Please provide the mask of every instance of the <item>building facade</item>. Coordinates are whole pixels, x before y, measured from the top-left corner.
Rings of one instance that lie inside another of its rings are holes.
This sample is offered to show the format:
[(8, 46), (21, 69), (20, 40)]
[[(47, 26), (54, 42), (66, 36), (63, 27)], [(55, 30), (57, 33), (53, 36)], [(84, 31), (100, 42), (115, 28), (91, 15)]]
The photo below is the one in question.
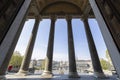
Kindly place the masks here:
[[(76, 64), (77, 72), (80, 73), (87, 73), (92, 72), (93, 73), (92, 63), (91, 60), (76, 60)], [(52, 66), (52, 70), (54, 74), (60, 74), (60, 70), (63, 70), (63, 73), (66, 74), (68, 73), (69, 69), (69, 62), (67, 61), (53, 61)], [(37, 60), (31, 60), (29, 67), (29, 68), (38, 67), (40, 72), (42, 72), (44, 70), (45, 60), (46, 59), (41, 59)]]

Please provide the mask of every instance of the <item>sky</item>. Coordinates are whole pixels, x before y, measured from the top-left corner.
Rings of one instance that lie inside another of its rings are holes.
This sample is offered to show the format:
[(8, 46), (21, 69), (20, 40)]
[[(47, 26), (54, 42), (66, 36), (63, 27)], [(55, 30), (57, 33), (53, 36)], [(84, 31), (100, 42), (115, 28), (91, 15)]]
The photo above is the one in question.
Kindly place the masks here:
[[(55, 24), (55, 28), (54, 47), (53, 56), (53, 60), (61, 61), (62, 59), (63, 61), (66, 60), (67, 62), (68, 58), (68, 43), (67, 28), (67, 24), (65, 19), (58, 19)], [(90, 55), (88, 46), (83, 22), (79, 19), (72, 19), (72, 26), (73, 32), (74, 44), (76, 60), (77, 59), (91, 60)], [(40, 21), (39, 27), (37, 35), (36, 40), (33, 51), (32, 58), (30, 59), (44, 59), (46, 55), (48, 42), (49, 35), (50, 29), (50, 25), (51, 21), (48, 19), (42, 19), (44, 20)], [(96, 20), (94, 19), (89, 19), (89, 21), (90, 29), (91, 29), (95, 44), (96, 48), (97, 48), (98, 54), (100, 58), (104, 58), (105, 60), (105, 53), (107, 49), (102, 36), (100, 31)], [(34, 23), (34, 19), (29, 19), (25, 24), (19, 39), (15, 49), (15, 51), (19, 51), (23, 56), (25, 53), (26, 48), (28, 44), (28, 43)]]

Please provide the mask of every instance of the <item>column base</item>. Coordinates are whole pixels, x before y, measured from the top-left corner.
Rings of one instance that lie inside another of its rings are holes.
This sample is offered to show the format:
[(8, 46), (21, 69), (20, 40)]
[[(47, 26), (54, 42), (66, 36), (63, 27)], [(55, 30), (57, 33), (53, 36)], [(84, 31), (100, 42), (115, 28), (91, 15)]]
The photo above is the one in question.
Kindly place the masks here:
[(94, 72), (94, 76), (97, 78), (107, 78), (104, 73), (96, 72)]
[(69, 73), (68, 77), (71, 78), (80, 78), (80, 76), (76, 73), (78, 72), (69, 72)]
[(0, 75), (0, 80), (6, 80), (6, 79), (5, 75)]
[(28, 75), (28, 71), (20, 70), (19, 71), (19, 72), (14, 75), (19, 76), (24, 76)]
[(52, 78), (53, 76), (53, 74), (49, 71), (44, 71), (41, 76), (41, 77), (46, 78)]
[(120, 80), (120, 78), (117, 78), (117, 80)]

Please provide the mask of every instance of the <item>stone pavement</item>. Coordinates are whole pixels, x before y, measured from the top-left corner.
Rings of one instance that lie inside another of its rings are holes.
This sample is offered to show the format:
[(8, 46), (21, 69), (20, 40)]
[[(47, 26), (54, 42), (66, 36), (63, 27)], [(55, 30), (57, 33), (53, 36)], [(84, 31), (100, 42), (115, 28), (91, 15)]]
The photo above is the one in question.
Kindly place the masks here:
[(96, 78), (92, 75), (81, 75), (80, 78), (68, 78), (68, 76), (66, 75), (54, 75), (53, 78), (41, 78), (40, 75), (36, 75), (22, 76), (8, 75), (6, 75), (6, 79), (9, 80), (119, 80), (115, 77), (117, 76), (110, 76), (106, 78), (100, 79), (101, 78)]

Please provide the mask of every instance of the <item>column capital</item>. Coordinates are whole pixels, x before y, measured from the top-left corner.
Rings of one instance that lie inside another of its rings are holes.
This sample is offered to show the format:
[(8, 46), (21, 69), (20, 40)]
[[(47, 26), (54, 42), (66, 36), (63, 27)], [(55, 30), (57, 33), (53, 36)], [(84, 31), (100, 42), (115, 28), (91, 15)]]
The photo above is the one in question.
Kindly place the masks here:
[(37, 20), (42, 21), (42, 17), (40, 16), (35, 16), (35, 20)]
[(72, 20), (72, 16), (68, 15), (65, 16), (65, 17), (67, 21), (70, 20)]
[(51, 15), (50, 18), (52, 21), (56, 21), (57, 17), (56, 15)]
[(88, 18), (82, 18), (80, 19), (84, 22), (87, 21), (88, 23)]

